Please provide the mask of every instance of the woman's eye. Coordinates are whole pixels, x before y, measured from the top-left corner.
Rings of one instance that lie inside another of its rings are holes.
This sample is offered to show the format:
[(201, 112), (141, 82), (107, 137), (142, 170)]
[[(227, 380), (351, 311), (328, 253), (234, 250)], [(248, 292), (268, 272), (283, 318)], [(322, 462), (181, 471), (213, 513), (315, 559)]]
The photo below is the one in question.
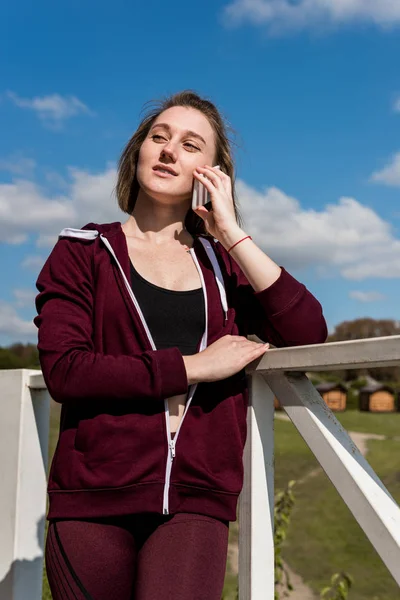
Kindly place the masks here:
[[(153, 134), (151, 137), (151, 139), (157, 142), (163, 142), (167, 141), (167, 139), (161, 135), (157, 134)], [(200, 151), (200, 148), (199, 148), (193, 144), (187, 142), (183, 145), (190, 148), (190, 151)]]
[(194, 150), (201, 150), (198, 147), (188, 142), (184, 144), (186, 145), (184, 146), (187, 146), (193, 149)]

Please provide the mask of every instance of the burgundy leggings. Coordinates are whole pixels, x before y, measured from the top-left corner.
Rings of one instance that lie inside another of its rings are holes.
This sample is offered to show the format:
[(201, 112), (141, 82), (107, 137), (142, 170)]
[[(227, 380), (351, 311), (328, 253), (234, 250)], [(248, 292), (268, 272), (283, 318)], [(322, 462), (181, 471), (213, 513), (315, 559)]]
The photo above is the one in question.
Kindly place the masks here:
[(45, 557), (48, 580), (54, 600), (220, 600), (223, 588), (226, 563), (229, 523), (201, 515), (180, 513), (168, 516), (149, 514), (91, 520), (59, 520), (50, 522), (47, 536)]

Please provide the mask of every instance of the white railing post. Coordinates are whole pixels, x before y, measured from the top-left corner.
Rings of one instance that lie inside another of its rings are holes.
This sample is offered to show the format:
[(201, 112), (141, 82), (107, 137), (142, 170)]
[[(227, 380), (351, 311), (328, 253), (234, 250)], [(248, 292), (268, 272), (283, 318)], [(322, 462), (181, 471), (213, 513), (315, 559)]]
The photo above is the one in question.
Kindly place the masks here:
[(1, 410), (0, 433), (0, 479), (1, 483), (0, 502), (0, 598), (6, 600), (40, 600), (42, 592), (42, 578), (46, 491), (47, 454), (49, 430), (49, 397), (40, 372), (23, 369), (16, 370), (0, 370), (0, 396)]
[(239, 600), (273, 600), (274, 596), (274, 439), (274, 396), (261, 375), (253, 374), (249, 379), (249, 399), (247, 431), (247, 437), (244, 455), (244, 484), (239, 504)]

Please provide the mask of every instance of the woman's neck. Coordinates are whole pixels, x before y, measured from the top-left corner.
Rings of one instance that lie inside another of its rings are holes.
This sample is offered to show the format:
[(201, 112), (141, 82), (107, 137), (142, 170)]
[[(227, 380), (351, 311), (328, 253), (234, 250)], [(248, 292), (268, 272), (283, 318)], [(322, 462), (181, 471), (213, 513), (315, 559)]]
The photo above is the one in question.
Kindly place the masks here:
[(122, 226), (123, 231), (127, 237), (134, 237), (150, 244), (155, 245), (163, 245), (177, 240), (183, 243), (191, 243), (193, 238), (186, 229), (184, 223), (188, 207), (181, 204), (173, 207), (163, 205), (146, 196), (145, 200), (139, 192), (139, 194), (133, 212)]

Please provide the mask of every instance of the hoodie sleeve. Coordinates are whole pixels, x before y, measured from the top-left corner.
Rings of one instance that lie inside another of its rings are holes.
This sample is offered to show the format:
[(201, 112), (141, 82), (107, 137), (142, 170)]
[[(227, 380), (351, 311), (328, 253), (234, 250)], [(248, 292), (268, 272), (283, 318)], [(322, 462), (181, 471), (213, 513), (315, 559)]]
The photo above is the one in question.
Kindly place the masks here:
[(254, 334), (264, 341), (272, 344), (277, 347), (294, 346), (324, 343), (327, 337), (327, 327), (320, 303), (307, 289), (304, 285), (297, 280), (283, 268), (279, 277), (271, 286), (259, 292), (255, 292), (240, 267), (228, 253), (218, 244), (224, 255), (223, 259), (230, 272), (231, 292), (236, 313), (240, 333), (246, 336)]
[(57, 243), (46, 262), (37, 280), (38, 295), (36, 299), (37, 316), (33, 319), (38, 329), (38, 349), (43, 375), (50, 394), (54, 400), (61, 403), (77, 400), (100, 400), (112, 397), (129, 400), (144, 399), (159, 400), (187, 392), (188, 382), (182, 355), (177, 347), (128, 355), (115, 356), (95, 352), (92, 338), (93, 306), (93, 278), (91, 248), (92, 244), (84, 241), (60, 239)]

